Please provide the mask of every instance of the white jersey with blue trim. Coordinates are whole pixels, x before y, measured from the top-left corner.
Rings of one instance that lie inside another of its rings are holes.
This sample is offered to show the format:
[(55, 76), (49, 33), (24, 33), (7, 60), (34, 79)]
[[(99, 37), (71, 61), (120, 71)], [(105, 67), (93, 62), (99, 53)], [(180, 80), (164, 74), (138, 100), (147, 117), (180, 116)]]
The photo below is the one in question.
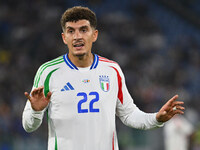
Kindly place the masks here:
[(94, 60), (92, 65), (90, 68), (86, 69), (76, 67), (69, 59), (67, 54), (44, 64), (39, 68), (34, 81), (33, 89), (44, 85), (44, 90), (45, 96), (50, 90), (52, 93), (51, 99), (47, 108), (41, 112), (37, 112), (32, 109), (29, 101), (27, 101), (23, 114), (23, 127), (27, 132), (31, 132), (37, 129), (42, 122), (44, 111), (48, 110), (48, 129), (49, 133), (48, 138), (48, 150), (64, 150), (68, 149), (73, 150), (118, 150), (118, 146), (115, 121), (116, 114), (121, 119), (123, 123), (131, 127), (142, 129), (156, 128), (161, 125), (155, 120), (155, 114), (144, 113), (137, 108), (126, 87), (125, 83), (124, 76), (119, 66), (116, 62), (107, 59), (94, 54)]

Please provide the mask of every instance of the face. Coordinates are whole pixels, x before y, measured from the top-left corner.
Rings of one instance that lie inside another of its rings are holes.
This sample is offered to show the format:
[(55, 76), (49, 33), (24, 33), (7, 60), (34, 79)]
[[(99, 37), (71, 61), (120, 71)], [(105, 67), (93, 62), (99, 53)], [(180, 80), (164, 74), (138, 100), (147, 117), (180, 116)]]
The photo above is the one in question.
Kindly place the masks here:
[(82, 56), (87, 55), (92, 52), (91, 51), (93, 42), (97, 41), (98, 31), (96, 30), (90, 26), (90, 22), (87, 20), (80, 20), (76, 22), (66, 22), (65, 29), (66, 30), (62, 33), (62, 37), (64, 42), (68, 47), (69, 51), (69, 55), (74, 56)]

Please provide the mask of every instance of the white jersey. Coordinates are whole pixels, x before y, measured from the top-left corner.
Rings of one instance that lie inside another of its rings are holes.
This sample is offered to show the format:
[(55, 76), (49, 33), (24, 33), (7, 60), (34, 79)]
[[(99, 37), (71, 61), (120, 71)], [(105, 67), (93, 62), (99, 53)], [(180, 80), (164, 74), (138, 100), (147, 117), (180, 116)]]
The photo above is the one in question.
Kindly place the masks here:
[(40, 67), (35, 77), (33, 89), (44, 85), (44, 90), (45, 96), (50, 90), (52, 93), (51, 99), (47, 108), (43, 111), (37, 112), (32, 109), (29, 101), (28, 100), (23, 113), (23, 127), (27, 132), (31, 132), (37, 129), (42, 122), (44, 111), (48, 110), (48, 129), (49, 133), (48, 138), (48, 150), (106, 150), (118, 150), (118, 146), (115, 122), (115, 114), (121, 119), (123, 123), (129, 126), (141, 129), (151, 129), (162, 125), (156, 121), (155, 113), (145, 113), (139, 110), (134, 103), (126, 87), (125, 83), (124, 76), (118, 64), (112, 61), (94, 54), (94, 60), (92, 66), (89, 68), (77, 68), (69, 59), (67, 54), (44, 64)]
[(194, 128), (192, 124), (182, 116), (174, 116), (171, 120), (167, 122), (164, 128), (165, 150), (188, 150), (189, 148), (189, 143), (190, 139), (189, 139), (193, 132), (194, 132)]

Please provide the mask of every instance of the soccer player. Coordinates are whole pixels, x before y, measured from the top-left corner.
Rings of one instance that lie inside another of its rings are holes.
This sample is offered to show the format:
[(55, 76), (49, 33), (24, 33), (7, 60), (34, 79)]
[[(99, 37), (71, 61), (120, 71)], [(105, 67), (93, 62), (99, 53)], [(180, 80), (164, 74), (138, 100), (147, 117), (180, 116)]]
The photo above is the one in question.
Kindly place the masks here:
[(191, 138), (195, 131), (194, 132), (194, 127), (191, 122), (184, 117), (179, 115), (174, 117), (169, 121), (165, 124), (164, 129), (164, 138), (165, 150), (187, 150), (191, 149), (189, 147), (191, 143), (190, 142)]
[(48, 150), (118, 150), (118, 146), (115, 119), (117, 115), (125, 125), (135, 128), (142, 129), (149, 129), (163, 126), (163, 123), (170, 119), (176, 114), (183, 114), (184, 106), (182, 101), (176, 101), (178, 94), (173, 97), (156, 113), (146, 113), (140, 110), (134, 103), (127, 89), (122, 71), (117, 63), (93, 53), (92, 52), (92, 45), (97, 39), (98, 35), (96, 14), (87, 7), (78, 6), (67, 9), (62, 16), (61, 21), (62, 31), (63, 29), (62, 37), (63, 41), (68, 47), (69, 53), (43, 64), (38, 70), (35, 77), (33, 87), (31, 93), (25, 92), (25, 95), (28, 99), (23, 114), (23, 127), (27, 132), (31, 132), (35, 130), (41, 125), (45, 110), (48, 112)]

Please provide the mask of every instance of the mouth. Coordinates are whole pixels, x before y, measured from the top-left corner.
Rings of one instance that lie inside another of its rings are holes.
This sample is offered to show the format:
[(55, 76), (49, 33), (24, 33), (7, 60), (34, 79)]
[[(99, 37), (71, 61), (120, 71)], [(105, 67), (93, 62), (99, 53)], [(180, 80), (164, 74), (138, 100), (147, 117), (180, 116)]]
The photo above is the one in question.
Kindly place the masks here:
[(84, 43), (74, 43), (73, 46), (74, 47), (77, 49), (81, 49), (84, 45)]

